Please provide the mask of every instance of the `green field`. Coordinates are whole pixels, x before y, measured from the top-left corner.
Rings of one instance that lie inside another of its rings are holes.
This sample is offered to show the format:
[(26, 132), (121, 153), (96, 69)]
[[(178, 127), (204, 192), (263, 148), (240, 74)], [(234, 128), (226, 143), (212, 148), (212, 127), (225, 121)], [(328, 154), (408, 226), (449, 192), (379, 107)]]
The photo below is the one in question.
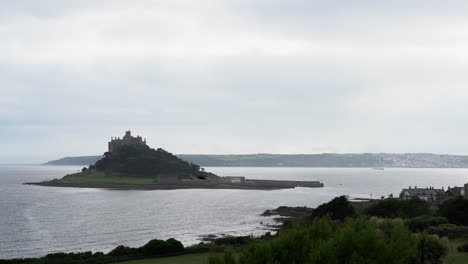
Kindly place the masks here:
[(455, 240), (450, 240), (449, 245), (449, 251), (447, 257), (444, 258), (443, 263), (446, 264), (467, 264), (468, 262), (468, 253), (458, 252), (457, 247), (464, 243), (468, 243), (468, 240), (463, 240), (457, 239)]
[(124, 262), (120, 262), (117, 264), (207, 264), (208, 262), (208, 256), (213, 255), (213, 253), (201, 253), (199, 254), (192, 254), (173, 257), (158, 258), (152, 259), (147, 259), (139, 260)]
[(63, 179), (69, 180), (67, 181), (84, 182), (109, 183), (120, 183), (141, 184), (145, 184), (154, 183), (156, 180), (153, 178), (130, 177), (114, 175), (106, 175), (100, 171), (96, 173), (89, 174), (71, 175), (67, 176)]

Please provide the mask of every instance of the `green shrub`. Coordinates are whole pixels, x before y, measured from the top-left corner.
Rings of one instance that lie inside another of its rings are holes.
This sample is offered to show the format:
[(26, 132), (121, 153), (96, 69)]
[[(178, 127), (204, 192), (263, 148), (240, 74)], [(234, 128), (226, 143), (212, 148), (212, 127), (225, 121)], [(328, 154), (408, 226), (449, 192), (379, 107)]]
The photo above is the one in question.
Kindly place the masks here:
[(465, 200), (461, 195), (456, 197), (450, 198), (443, 201), (439, 206), (439, 214), (447, 218), (450, 223), (459, 225), (463, 225), (468, 226), (468, 200)]
[(428, 229), (429, 227), (434, 226), (439, 226), (442, 224), (447, 224), (448, 222), (446, 218), (444, 217), (437, 217), (425, 215), (421, 216), (419, 216), (407, 219), (404, 220), (405, 225), (413, 232), (420, 232)]
[(388, 221), (384, 226), (388, 228), (388, 232), (383, 232), (379, 230), (375, 224), (364, 219), (348, 219), (343, 227), (337, 230), (330, 239), (318, 244), (311, 253), (311, 259), (310, 263), (377, 263), (396, 264), (405, 263), (409, 263), (416, 258), (416, 241), (408, 230), (401, 224), (392, 225), (392, 222)]
[(461, 238), (468, 237), (468, 226), (437, 226), (435, 227), (431, 227), (428, 229), (428, 233), (433, 234), (435, 234), (441, 237), (456, 238)]
[(429, 208), (430, 206), (428, 203), (418, 198), (414, 198), (409, 200), (391, 199), (387, 199), (380, 201), (373, 205), (365, 209), (364, 212), (366, 215), (387, 218), (410, 218), (430, 214), (431, 212)]
[(168, 253), (179, 252), (184, 250), (184, 248), (183, 244), (179, 241), (173, 238), (169, 238), (171, 239), (166, 240), (166, 250)]
[(218, 238), (213, 240), (213, 243), (217, 245), (227, 245), (232, 246), (245, 245), (254, 241), (253, 237), (251, 236), (241, 236), (237, 237), (224, 237)]
[[(258, 264), (281, 263), (295, 264), (304, 263), (329, 263), (333, 264), (350, 263), (396, 264), (407, 263), (415, 263), (418, 259), (431, 260), (439, 260), (446, 253), (445, 248), (430, 236), (415, 236), (404, 226), (403, 221), (394, 220), (376, 219), (371, 221), (362, 218), (349, 218), (343, 223), (333, 221), (329, 218), (314, 219), (310, 225), (304, 226), (296, 226), (279, 234), (273, 239), (255, 243), (251, 245), (241, 252), (239, 264)], [(423, 252), (422, 258), (418, 252)]]
[(108, 255), (113, 256), (125, 256), (136, 255), (138, 250), (133, 248), (122, 246), (124, 245), (120, 245), (108, 253)]
[(456, 249), (460, 252), (468, 252), (468, 243), (465, 243), (461, 245)]
[(224, 252), (224, 264), (236, 264), (236, 261), (234, 253), (232, 249), (230, 248), (226, 248)]
[(442, 263), (441, 259), (447, 254), (448, 248), (445, 242), (441, 240), (438, 236), (434, 235), (422, 234), (417, 234), (418, 241), (417, 246), (418, 254), (416, 263), (421, 264), (437, 264)]
[(184, 249), (183, 245), (178, 241), (172, 238), (165, 241), (156, 239), (150, 241), (141, 248), (142, 253), (146, 256), (152, 256), (168, 254), (183, 251)]
[(334, 220), (339, 220), (343, 221), (347, 217), (355, 215), (355, 209), (351, 205), (345, 196), (335, 197), (332, 201), (322, 204), (312, 211), (311, 218), (319, 217), (317, 218), (323, 217), (328, 215)]

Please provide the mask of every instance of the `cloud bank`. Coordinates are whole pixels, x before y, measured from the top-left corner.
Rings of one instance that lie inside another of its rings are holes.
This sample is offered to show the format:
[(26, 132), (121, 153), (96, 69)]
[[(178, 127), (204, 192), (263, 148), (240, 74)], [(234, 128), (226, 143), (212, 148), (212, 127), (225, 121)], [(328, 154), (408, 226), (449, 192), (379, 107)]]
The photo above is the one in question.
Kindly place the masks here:
[(382, 152), (426, 152), (468, 154), (468, 32), (468, 5), (463, 1), (317, 1), (294, 0), (286, 2), (277, 0), (202, 1), (125, 1), (121, 0), (103, 1), (0, 1), (2, 8), (0, 12), (0, 145), (4, 150), (0, 155), (0, 163), (17, 162), (38, 162), (63, 156), (103, 153), (110, 136), (118, 136), (128, 129), (145, 136), (152, 147), (162, 147), (176, 153), (259, 153)]

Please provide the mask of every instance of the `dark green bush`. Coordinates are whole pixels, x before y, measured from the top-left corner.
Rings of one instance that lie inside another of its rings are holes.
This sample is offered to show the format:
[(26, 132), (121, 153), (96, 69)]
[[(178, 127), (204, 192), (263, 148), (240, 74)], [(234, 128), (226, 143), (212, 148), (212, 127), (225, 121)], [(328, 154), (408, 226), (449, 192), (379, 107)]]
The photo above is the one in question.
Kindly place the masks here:
[(417, 246), (418, 256), (416, 262), (418, 264), (437, 264), (442, 263), (441, 259), (447, 254), (448, 248), (437, 236), (424, 234), (418, 234), (418, 241)]
[(311, 218), (319, 217), (317, 218), (323, 217), (329, 215), (332, 220), (339, 220), (343, 221), (347, 217), (355, 215), (355, 210), (345, 196), (335, 197), (332, 201), (322, 204), (312, 211)]
[(456, 197), (450, 198), (443, 201), (439, 206), (439, 214), (447, 218), (450, 223), (459, 225), (463, 225), (468, 226), (468, 200), (465, 200), (461, 195)]
[(122, 246), (124, 245), (120, 245), (108, 253), (108, 255), (113, 256), (127, 256), (136, 255), (138, 254), (138, 250), (133, 248)]
[(165, 241), (156, 239), (150, 241), (141, 248), (141, 252), (146, 256), (154, 256), (168, 254), (183, 251), (184, 249), (182, 243), (172, 238)]
[(254, 241), (254, 238), (251, 236), (241, 236), (237, 237), (224, 237), (218, 238), (213, 240), (213, 243), (217, 245), (225, 245), (234, 246), (245, 245)]
[(463, 243), (465, 244), (460, 245), (457, 249), (459, 252), (464, 252), (468, 253), (468, 243)]
[(143, 252), (147, 253), (147, 256), (174, 254), (184, 253), (184, 248), (181, 242), (174, 239), (169, 239), (165, 241), (161, 240), (153, 240), (149, 242), (144, 246), (140, 248), (133, 248), (122, 246), (117, 247), (107, 254), (107, 255), (101, 252), (91, 253), (93, 252), (71, 253), (57, 253), (49, 254), (42, 258), (20, 259), (4, 260), (0, 260), (0, 264), (108, 264), (120, 262), (143, 257)]
[(391, 199), (387, 199), (380, 201), (373, 205), (365, 209), (364, 212), (366, 215), (387, 218), (410, 218), (425, 215), (429, 215), (431, 212), (429, 208), (430, 204), (418, 198), (414, 198), (409, 200)]
[(433, 234), (435, 234), (441, 237), (456, 238), (461, 238), (468, 237), (468, 226), (446, 226), (441, 226), (431, 227), (428, 229), (428, 233)]
[(437, 217), (425, 215), (421, 216), (419, 216), (411, 218), (405, 219), (404, 222), (407, 227), (413, 232), (420, 232), (426, 230), (430, 227), (433, 226), (439, 226), (442, 224), (447, 224), (448, 222), (446, 218), (444, 217)]
[(276, 237), (270, 240), (254, 243), (241, 252), (239, 263), (246, 264), (291, 263), (289, 264), (309, 263), (313, 264), (326, 263), (338, 264), (345, 263), (401, 264), (426, 263), (440, 263), (441, 258), (446, 254), (447, 248), (443, 241), (434, 236), (426, 235), (414, 235), (404, 226), (403, 221), (379, 219), (369, 220), (361, 218), (349, 218), (343, 223), (332, 221), (328, 218), (314, 219), (310, 225), (302, 226), (298, 225), (282, 232)]

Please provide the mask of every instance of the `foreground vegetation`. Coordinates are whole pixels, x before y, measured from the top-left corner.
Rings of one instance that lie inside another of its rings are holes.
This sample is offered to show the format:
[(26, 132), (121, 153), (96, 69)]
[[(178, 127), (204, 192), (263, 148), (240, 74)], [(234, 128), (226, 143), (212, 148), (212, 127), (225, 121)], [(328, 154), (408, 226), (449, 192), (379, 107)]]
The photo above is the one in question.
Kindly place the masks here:
[(226, 252), (223, 258), (214, 256), (210, 259), (209, 264), (225, 264), (310, 263), (405, 263), (411, 264), (442, 263), (468, 263), (468, 255), (460, 251), (468, 251), (468, 244), (464, 244), (463, 240), (453, 240), (459, 242), (449, 242), (446, 236), (459, 237), (465, 237), (467, 233), (458, 232), (466, 228), (453, 223), (461, 224), (468, 220), (468, 202), (460, 197), (448, 199), (442, 203), (437, 211), (431, 210), (429, 204), (419, 199), (407, 200), (390, 199), (381, 201), (374, 205), (362, 211), (356, 211), (344, 197), (338, 197), (328, 203), (322, 205), (313, 211), (310, 217), (283, 230), (272, 239), (251, 243), (239, 252), (238, 260), (232, 259), (232, 253)]
[(215, 256), (215, 257), (219, 256), (215, 254), (215, 255), (208, 253), (200, 253), (196, 254), (192, 254), (172, 257), (169, 257), (150, 259), (137, 260), (125, 262), (121, 262), (118, 264), (207, 264), (210, 256)]
[(35, 264), (76, 264), (80, 263), (91, 264), (119, 263), (128, 264), (182, 264), (187, 263), (228, 264), (317, 263), (338, 263), (433, 264), (445, 263), (455, 264), (468, 262), (468, 226), (468, 201), (460, 197), (450, 198), (441, 203), (437, 210), (431, 209), (429, 204), (419, 199), (407, 200), (389, 199), (380, 201), (364, 210), (355, 210), (345, 197), (338, 197), (312, 210), (311, 214), (299, 221), (287, 222), (276, 235), (267, 234), (261, 238), (245, 237), (223, 238), (206, 244), (202, 243), (186, 248), (177, 240), (152, 240), (142, 247), (134, 248), (119, 246), (107, 254), (96, 252), (50, 254), (42, 258), (34, 259), (0, 260), (0, 264), (30, 263)]
[(165, 241), (163, 240), (152, 240), (140, 248), (134, 248), (123, 246), (119, 246), (117, 247), (107, 254), (101, 252), (91, 253), (93, 252), (73, 253), (59, 253), (49, 254), (43, 258), (25, 259), (0, 260), (0, 264), (14, 264), (18, 263), (37, 264), (104, 264), (151, 257), (162, 257), (166, 256), (187, 254), (196, 252), (196, 250), (185, 250), (181, 242), (171, 238)]
[(453, 239), (449, 241), (448, 252), (447, 256), (443, 259), (443, 263), (446, 264), (464, 264), (468, 263), (468, 253), (459, 251), (459, 247), (468, 243), (468, 239)]

